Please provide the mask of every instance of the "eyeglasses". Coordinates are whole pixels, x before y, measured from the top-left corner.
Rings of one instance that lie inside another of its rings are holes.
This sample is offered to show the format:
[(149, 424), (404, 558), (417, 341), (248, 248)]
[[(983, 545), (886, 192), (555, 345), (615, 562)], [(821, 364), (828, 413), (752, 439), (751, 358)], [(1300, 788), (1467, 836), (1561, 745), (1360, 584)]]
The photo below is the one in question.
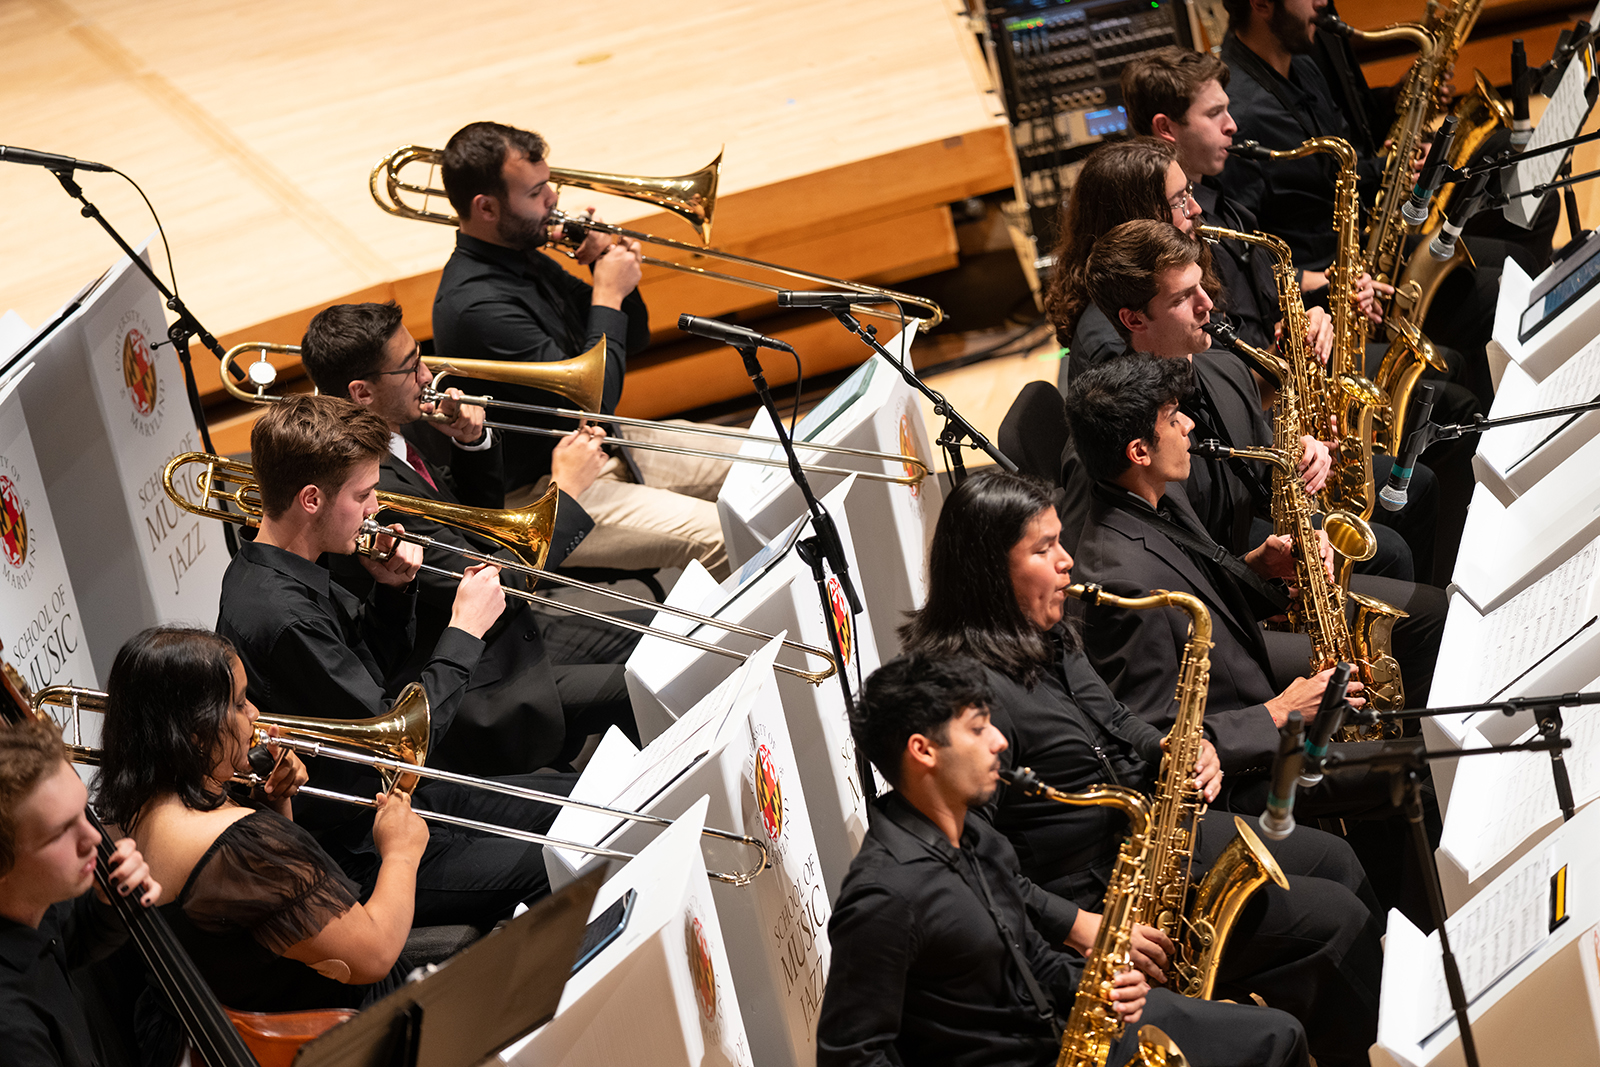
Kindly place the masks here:
[(419, 349), (412, 360), (404, 366), (394, 370), (374, 372), (364, 377), (369, 379), (390, 376), (416, 376), (422, 364), (422, 356)]
[(1190, 217), (1188, 209), (1189, 204), (1193, 196), (1194, 186), (1192, 182), (1186, 184), (1183, 190), (1168, 201), (1170, 209), (1174, 212), (1183, 212), (1186, 218)]

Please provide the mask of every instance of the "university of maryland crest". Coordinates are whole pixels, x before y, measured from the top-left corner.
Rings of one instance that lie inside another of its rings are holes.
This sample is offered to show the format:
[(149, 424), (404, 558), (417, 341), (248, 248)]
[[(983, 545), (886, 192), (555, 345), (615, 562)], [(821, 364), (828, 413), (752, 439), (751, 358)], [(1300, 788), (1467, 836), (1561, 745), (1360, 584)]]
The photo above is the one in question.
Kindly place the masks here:
[(841, 670), (852, 661), (853, 645), (852, 617), (847, 599), (838, 578), (830, 575), (827, 581), (830, 611), (830, 622), (837, 636), (843, 662), (840, 666)]
[(122, 365), (123, 379), (135, 409), (141, 416), (148, 416), (154, 413), (157, 399), (158, 383), (154, 362), (148, 341), (139, 327), (130, 327), (122, 339)]
[(707, 1021), (714, 1020), (716, 1011), (716, 989), (714, 968), (707, 938), (700, 918), (691, 914), (687, 916), (684, 928), (686, 953), (697, 1002)]
[(772, 753), (766, 744), (760, 744), (757, 749), (754, 771), (754, 785), (757, 804), (768, 837), (775, 841), (780, 837), (784, 816), (782, 790)]
[(29, 543), (27, 521), (22, 499), (12, 478), (0, 473), (0, 548), (7, 564), (13, 569), (21, 569), (27, 562)]
[[(911, 428), (909, 410), (901, 414), (898, 423), (898, 440), (900, 453), (908, 459), (901, 464), (906, 478), (915, 478), (920, 470), (910, 460), (920, 460)], [(920, 483), (913, 483), (908, 486), (911, 496), (915, 498), (920, 495)]]
[(150, 339), (154, 334), (148, 323), (136, 309), (125, 314), (117, 326), (118, 343), (115, 356), (122, 393), (128, 404), (130, 419), (137, 432), (144, 436), (152, 436), (161, 425), (166, 398), (162, 395), (154, 350)]

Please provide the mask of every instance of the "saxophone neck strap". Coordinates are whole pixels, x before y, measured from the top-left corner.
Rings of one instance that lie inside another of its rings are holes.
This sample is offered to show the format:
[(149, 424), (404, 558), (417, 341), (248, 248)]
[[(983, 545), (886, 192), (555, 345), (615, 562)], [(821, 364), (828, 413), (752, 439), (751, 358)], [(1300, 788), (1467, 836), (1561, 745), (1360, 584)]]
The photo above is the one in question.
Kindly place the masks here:
[(1289, 605), (1289, 599), (1285, 592), (1270, 584), (1256, 573), (1244, 562), (1208, 536), (1201, 535), (1166, 517), (1147, 505), (1140, 507), (1135, 506), (1136, 498), (1125, 492), (1112, 495), (1115, 505), (1159, 530), (1175, 543), (1214, 562), (1241, 584), (1252, 591), (1277, 612), (1283, 612)]

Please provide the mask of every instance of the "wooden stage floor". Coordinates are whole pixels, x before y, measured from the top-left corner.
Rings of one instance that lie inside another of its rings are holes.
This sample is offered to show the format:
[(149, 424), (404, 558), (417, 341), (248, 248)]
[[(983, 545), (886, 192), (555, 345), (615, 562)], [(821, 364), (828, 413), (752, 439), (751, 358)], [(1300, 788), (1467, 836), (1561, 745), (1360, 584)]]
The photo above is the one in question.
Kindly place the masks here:
[[(419, 0), (276, 0), (272, 4), (205, 0), (6, 0), (0, 7), (0, 109), (5, 143), (112, 164), (141, 183), (166, 225), (183, 297), (201, 321), (224, 340), (296, 341), (313, 311), (342, 299), (400, 298), (413, 332), (427, 338), (433, 283), (453, 244), (453, 230), (381, 213), (366, 191), (369, 171), (384, 154), (403, 144), (441, 145), (461, 124), (485, 117), (539, 130), (550, 141), (555, 165), (628, 174), (677, 174), (697, 169), (725, 147), (715, 245), (840, 276), (895, 281), (955, 265), (956, 240), (946, 204), (1011, 184), (1004, 124), (958, 0), (799, 0), (786, 4), (715, 0), (687, 7), (626, 0), (609, 6), (474, 0), (445, 7)], [(37, 325), (115, 259), (115, 249), (42, 168), (0, 166), (0, 303)], [(671, 373), (629, 385), (632, 412), (651, 415), (725, 398), (694, 393), (741, 387), (742, 374)], [(682, 309), (717, 315), (766, 303), (728, 286), (693, 288), (674, 273), (650, 297), (656, 330), (664, 331)], [(154, 223), (133, 189), (115, 175), (79, 174), (86, 193), (132, 242), (142, 240)], [(572, 190), (566, 202), (682, 240), (693, 234), (677, 220), (648, 219), (643, 205)], [(859, 362), (860, 345), (834, 327), (818, 334), (807, 375), (828, 369), (829, 350)]]

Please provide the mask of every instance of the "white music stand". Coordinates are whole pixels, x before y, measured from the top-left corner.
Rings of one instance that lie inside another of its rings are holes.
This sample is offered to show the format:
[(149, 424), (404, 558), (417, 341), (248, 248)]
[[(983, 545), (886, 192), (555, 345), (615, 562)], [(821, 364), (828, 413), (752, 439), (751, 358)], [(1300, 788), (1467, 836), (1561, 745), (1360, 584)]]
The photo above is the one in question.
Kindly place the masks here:
[[(1492, 612), (1481, 614), (1459, 593), (1451, 595), (1429, 702), (1436, 708), (1469, 705), (1515, 697), (1575, 691), (1592, 679), (1600, 659), (1600, 542), (1595, 540)], [(1512, 716), (1492, 711), (1466, 715), (1438, 716), (1422, 719), (1423, 736), (1430, 748), (1465, 747), (1470, 733), (1475, 730), (1491, 744), (1510, 744), (1534, 725), (1532, 715), (1525, 711)], [(1441, 806), (1448, 810), (1456, 767), (1453, 761), (1435, 761), (1431, 769)]]
[(752, 1061), (722, 931), (701, 854), (700, 835), (710, 798), (702, 797), (601, 887), (591, 911), (591, 921), (632, 889), (637, 895), (625, 930), (567, 981), (555, 1019), (500, 1054), (500, 1061), (520, 1067), (586, 1067), (591, 1064), (626, 1067), (750, 1067)]
[[(1443, 835), (1435, 856), (1448, 911), (1454, 912), (1563, 824), (1548, 752), (1520, 752), (1470, 757), (1457, 762), (1450, 804), (1445, 813)], [(1564, 709), (1562, 735), (1572, 743), (1563, 755), (1578, 811), (1600, 796), (1600, 708), (1585, 706)], [(1479, 747), (1489, 743), (1474, 730), (1463, 747)], [(1535, 740), (1538, 732), (1530, 729), (1517, 742)], [(1588, 692), (1600, 687), (1599, 678), (1581, 688)]]
[[(880, 660), (899, 654), (898, 620), (925, 603), (927, 553), (943, 497), (937, 476), (931, 473), (916, 487), (860, 478), (843, 511), (858, 531), (860, 568), (851, 572), (864, 604), (878, 619), (890, 620), (875, 635)], [(802, 440), (917, 456), (933, 471), (933, 454), (918, 396), (889, 362), (875, 354), (797, 424), (796, 447), (803, 463), (907, 475), (912, 469), (904, 465), (806, 451)], [(803, 514), (806, 505), (786, 469), (735, 463), (719, 493), (718, 508), (730, 557), (741, 565)], [(888, 343), (899, 359), (908, 362), (914, 323)], [(839, 475), (807, 475), (819, 497), (840, 484)], [(746, 444), (741, 453), (782, 457), (777, 448)], [(752, 433), (770, 435), (773, 429), (763, 412), (751, 426)]]
[[(96, 674), (84, 633), (85, 621), (77, 602), (46, 486), (17, 389), (32, 368), (25, 368), (0, 387), (0, 591), (0, 633), (6, 641), (2, 655), (35, 692), (49, 685), (62, 684), (97, 687)], [(98, 721), (85, 736), (85, 743), (99, 745)]]
[[(1469, 1003), (1468, 1015), (1482, 1064), (1538, 1064), (1544, 1067), (1590, 1067), (1600, 1060), (1600, 930), (1600, 853), (1592, 846), (1600, 827), (1600, 806), (1590, 806), (1510, 867), (1448, 920), (1451, 944), (1461, 967)], [(1373, 1067), (1454, 1067), (1464, 1063), (1455, 1021), (1449, 1013), (1436, 934), (1425, 938), (1399, 911), (1391, 911), (1387, 927), (1378, 1039), (1370, 1051)], [(1549, 930), (1550, 874), (1566, 866), (1566, 900), (1568, 919), (1553, 931)]]
[[(1482, 434), (1472, 463), (1478, 482), (1489, 487), (1505, 505), (1531, 489), (1600, 432), (1600, 412), (1593, 411), (1565, 418), (1553, 418), (1490, 429)], [(1600, 396), (1600, 338), (1595, 338), (1558, 365), (1541, 381), (1536, 381), (1517, 363), (1508, 364), (1498, 387), (1489, 417), (1498, 418), (1590, 402)]]
[(1506, 506), (1482, 483), (1475, 487), (1453, 576), (1453, 587), (1467, 597), (1480, 614), (1495, 610), (1600, 536), (1600, 437), (1582, 444), (1567, 461)]
[(95, 611), (84, 619), (84, 631), (97, 672), (104, 677), (124, 640), (148, 626), (176, 621), (210, 627), (216, 618), (219, 588), (229, 559), (219, 523), (185, 513), (169, 500), (162, 487), (162, 468), (173, 455), (202, 448), (187, 400), (181, 367), (170, 346), (152, 347), (166, 338), (166, 316), (156, 290), (125, 256), (28, 356), (34, 368), (20, 387), (23, 406), (38, 439), (36, 449), (74, 589)]
[[(815, 1027), (830, 956), (827, 928), (831, 907), (812, 833), (804, 789), (771, 669), (778, 646), (776, 638), (641, 752), (615, 729), (609, 731), (573, 789), (573, 797), (675, 819), (702, 796), (710, 797), (705, 824), (750, 835), (767, 843), (774, 865), (747, 886), (711, 883), (753, 1060), (764, 1067), (808, 1067), (815, 1059)], [(553, 823), (552, 836), (632, 852), (660, 831), (652, 827), (566, 808)], [(607, 861), (566, 849), (547, 848), (544, 857), (554, 887)], [(725, 871), (749, 867), (751, 849), (706, 838), (701, 844), (708, 868)]]
[[(816, 685), (781, 672), (776, 683), (807, 796), (814, 834), (830, 896), (835, 894), (866, 832), (867, 814), (847, 715), (838, 679), (831, 677)], [(769, 555), (756, 557), (718, 587), (699, 565), (691, 562), (666, 601), (768, 633), (786, 630), (795, 640), (826, 649), (830, 643), (810, 567), (789, 546), (794, 536), (809, 533), (808, 516), (772, 542)], [(646, 635), (628, 660), (626, 677), (641, 737), (648, 741), (704, 698), (734, 670), (737, 661)], [(864, 484), (853, 476), (827, 494), (822, 503), (834, 518), (853, 575), (863, 575), (849, 515), (851, 502)], [(853, 618), (848, 678), (853, 688), (879, 665), (871, 610)], [(694, 637), (725, 647), (747, 649), (751, 640), (703, 626), (692, 631)], [(829, 585), (836, 619), (850, 619), (842, 591)], [(819, 668), (821, 662), (784, 649), (782, 662)], [(685, 633), (690, 624), (663, 614), (656, 617), (656, 625)]]

